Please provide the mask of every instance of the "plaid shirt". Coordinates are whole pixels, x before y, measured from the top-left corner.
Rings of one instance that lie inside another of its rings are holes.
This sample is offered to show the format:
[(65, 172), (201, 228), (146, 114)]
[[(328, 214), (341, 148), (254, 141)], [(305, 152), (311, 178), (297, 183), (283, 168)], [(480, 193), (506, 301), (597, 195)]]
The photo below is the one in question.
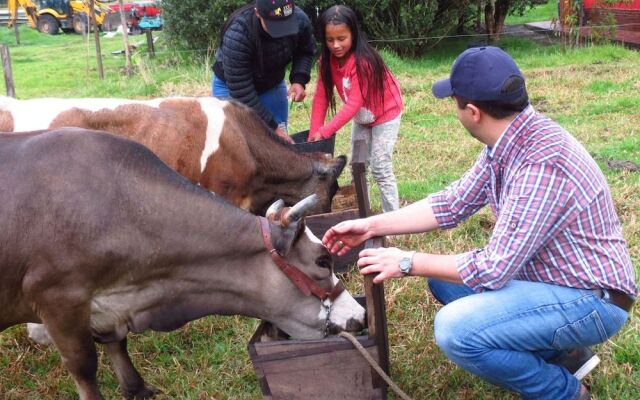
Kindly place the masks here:
[(452, 228), (488, 203), (497, 219), (490, 241), (486, 247), (462, 254), (457, 259), (458, 271), (464, 282), (476, 292), (500, 288), (512, 279), (551, 283), (569, 287), (590, 289), (595, 288), (616, 289), (636, 296), (635, 274), (607, 184), (600, 169), (581, 144), (555, 122), (535, 112), (529, 105), (512, 121), (493, 148), (485, 148), (469, 171), (461, 178), (442, 191), (429, 196), (429, 200), (441, 228)]

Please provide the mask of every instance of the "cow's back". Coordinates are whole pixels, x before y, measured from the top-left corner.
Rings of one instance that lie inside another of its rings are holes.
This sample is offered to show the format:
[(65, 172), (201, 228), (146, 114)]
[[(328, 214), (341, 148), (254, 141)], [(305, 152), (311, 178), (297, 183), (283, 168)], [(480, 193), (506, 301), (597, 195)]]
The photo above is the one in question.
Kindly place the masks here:
[[(192, 204), (204, 203), (207, 210), (211, 212), (211, 194), (192, 184), (169, 168), (144, 146), (106, 133), (89, 132), (81, 129), (67, 128), (58, 131), (28, 134), (0, 135), (0, 221), (2, 228), (0, 232), (0, 305), (4, 311), (0, 312), (0, 330), (17, 322), (39, 321), (32, 310), (31, 298), (53, 285), (70, 289), (82, 288), (76, 296), (81, 299), (93, 291), (111, 284), (122, 276), (125, 271), (145, 273), (139, 269), (163, 249), (162, 243), (180, 242), (186, 238), (184, 231), (174, 234), (166, 226), (175, 227), (183, 220), (196, 221), (197, 210), (188, 211)], [(213, 201), (220, 207), (231, 207), (226, 203)], [(182, 208), (188, 210), (180, 214), (177, 210)], [(193, 245), (203, 245), (195, 240)]]

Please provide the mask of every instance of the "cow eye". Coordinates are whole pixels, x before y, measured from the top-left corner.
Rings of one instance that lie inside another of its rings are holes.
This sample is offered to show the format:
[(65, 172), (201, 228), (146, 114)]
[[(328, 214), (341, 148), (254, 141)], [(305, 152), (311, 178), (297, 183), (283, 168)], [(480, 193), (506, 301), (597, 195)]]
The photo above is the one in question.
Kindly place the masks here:
[(332, 260), (330, 256), (327, 255), (319, 257), (316, 261), (316, 263), (319, 267), (323, 268), (330, 269), (332, 268)]

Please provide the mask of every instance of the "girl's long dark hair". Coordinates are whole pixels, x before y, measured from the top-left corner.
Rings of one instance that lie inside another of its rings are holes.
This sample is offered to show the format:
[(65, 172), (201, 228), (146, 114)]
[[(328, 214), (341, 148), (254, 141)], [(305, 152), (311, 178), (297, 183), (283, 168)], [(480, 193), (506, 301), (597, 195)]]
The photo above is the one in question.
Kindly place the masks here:
[(323, 12), (319, 19), (319, 36), (322, 46), (320, 62), (320, 77), (323, 83), (326, 95), (333, 113), (335, 113), (336, 105), (333, 88), (334, 84), (331, 74), (330, 59), (331, 55), (326, 43), (326, 25), (333, 25), (346, 24), (352, 35), (352, 46), (351, 50), (354, 54), (360, 90), (364, 99), (365, 106), (378, 106), (384, 103), (384, 80), (388, 69), (378, 52), (367, 42), (358, 24), (355, 12), (349, 7), (342, 5), (335, 5)]

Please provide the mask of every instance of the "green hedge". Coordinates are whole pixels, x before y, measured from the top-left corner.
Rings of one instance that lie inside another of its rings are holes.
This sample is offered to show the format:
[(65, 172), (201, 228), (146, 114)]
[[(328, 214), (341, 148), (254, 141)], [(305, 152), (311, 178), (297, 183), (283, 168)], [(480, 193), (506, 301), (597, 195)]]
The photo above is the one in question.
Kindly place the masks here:
[[(388, 48), (402, 55), (420, 56), (438, 39), (420, 39), (450, 34), (458, 29), (464, 13), (469, 12), (468, 1), (464, 0), (347, 0), (339, 3), (347, 4), (357, 12), (368, 39), (374, 41), (375, 46)], [(217, 42), (217, 35), (226, 18), (236, 9), (248, 3), (246, 0), (164, 0), (164, 31), (169, 41), (180, 48), (205, 52), (214, 48)], [(317, 14), (339, 2), (327, 0), (299, 0), (295, 3), (305, 10), (316, 27)]]

